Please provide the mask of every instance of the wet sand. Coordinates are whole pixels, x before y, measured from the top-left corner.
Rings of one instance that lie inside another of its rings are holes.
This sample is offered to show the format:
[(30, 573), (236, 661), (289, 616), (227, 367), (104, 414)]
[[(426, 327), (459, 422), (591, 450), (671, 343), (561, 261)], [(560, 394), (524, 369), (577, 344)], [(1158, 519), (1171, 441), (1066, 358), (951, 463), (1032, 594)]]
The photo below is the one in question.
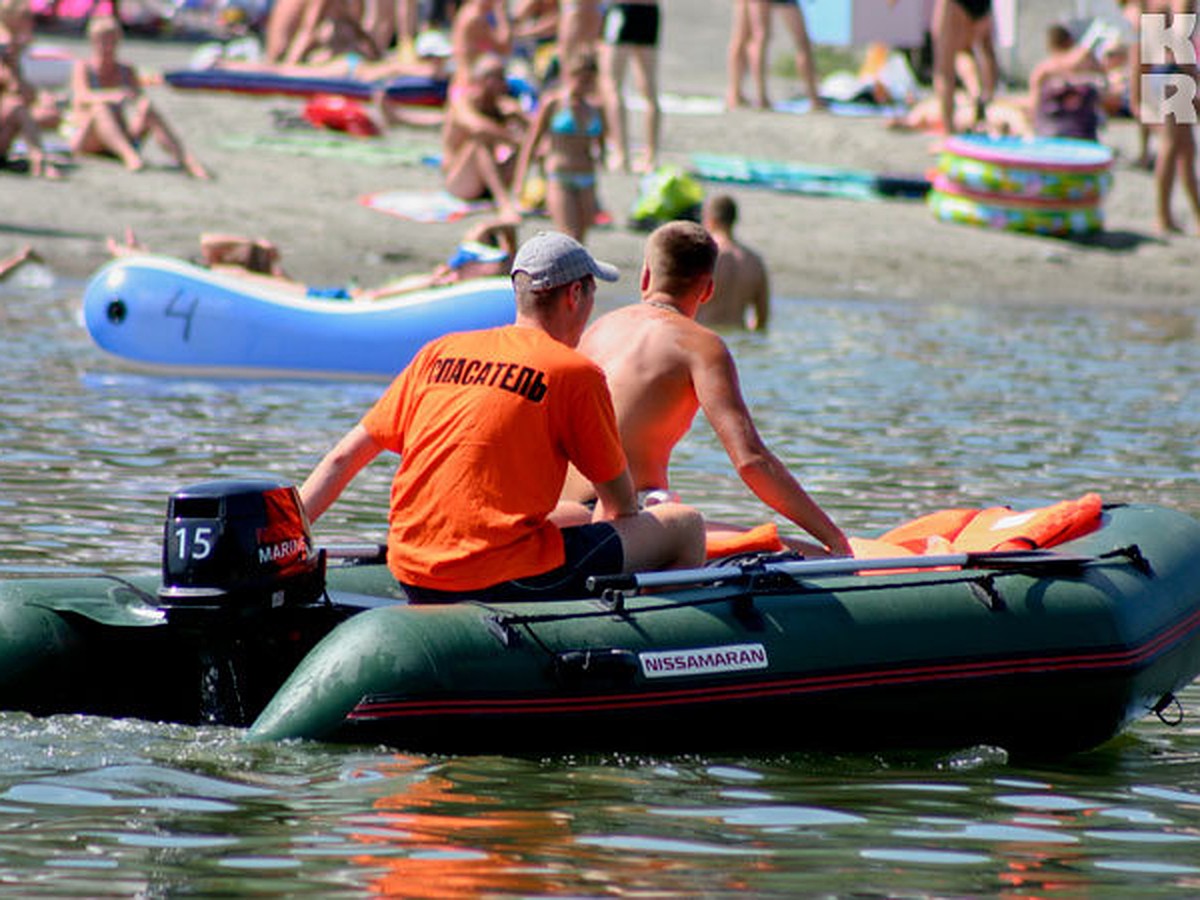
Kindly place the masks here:
[[(129, 174), (115, 161), (84, 158), (58, 183), (0, 172), (0, 256), (29, 241), (55, 271), (84, 279), (107, 259), (104, 239), (130, 226), (156, 252), (194, 257), (201, 230), (268, 236), (280, 246), (288, 274), (312, 284), (371, 284), (432, 267), (444, 259), (473, 218), (451, 223), (417, 224), (370, 210), (357, 201), (367, 193), (399, 189), (436, 189), (438, 170), (422, 164), (375, 165), (344, 158), (315, 158), (232, 144), (278, 134), (276, 118), (298, 116), (303, 100), (188, 91), (154, 85), (150, 93), (216, 179), (203, 183), (169, 167), (158, 149), (149, 151), (150, 168)], [(1154, 233), (1153, 176), (1131, 166), (1137, 129), (1129, 121), (1109, 123), (1102, 138), (1118, 151), (1113, 189), (1105, 202), (1106, 231), (1084, 243), (938, 223), (923, 203), (903, 200), (867, 201), (812, 197), (706, 183), (706, 190), (732, 192), (741, 207), (740, 237), (765, 255), (777, 296), (1010, 304), (1093, 304), (1149, 310), (1189, 308), (1195, 303), (1200, 238), (1191, 233), (1162, 240)], [(734, 154), (896, 173), (921, 173), (933, 166), (936, 139), (929, 134), (892, 132), (880, 118), (849, 118), (826, 113), (792, 114), (740, 109), (702, 115), (666, 114), (662, 131), (663, 161), (686, 165), (691, 152)], [(661, 69), (662, 91), (683, 95), (724, 96), (728, 4), (666, 3)], [(626, 276), (604, 294), (610, 302), (634, 297), (644, 235), (625, 226), (637, 189), (636, 175), (603, 174), (599, 190), (616, 223), (589, 236), (593, 252), (620, 265)], [(150, 72), (185, 67), (196, 44), (127, 37), (123, 55)], [(399, 126), (379, 140), (388, 151), (436, 149), (437, 131)], [(777, 77), (772, 84), (777, 100), (796, 94), (799, 82)], [(83, 40), (52, 35), (42, 39), (84, 55)], [(788, 54), (785, 34), (775, 36), (772, 57)], [(521, 228), (526, 237), (549, 220), (531, 218)], [(641, 124), (635, 112), (630, 123), (636, 144)], [(1180, 222), (1195, 230), (1176, 197)]]

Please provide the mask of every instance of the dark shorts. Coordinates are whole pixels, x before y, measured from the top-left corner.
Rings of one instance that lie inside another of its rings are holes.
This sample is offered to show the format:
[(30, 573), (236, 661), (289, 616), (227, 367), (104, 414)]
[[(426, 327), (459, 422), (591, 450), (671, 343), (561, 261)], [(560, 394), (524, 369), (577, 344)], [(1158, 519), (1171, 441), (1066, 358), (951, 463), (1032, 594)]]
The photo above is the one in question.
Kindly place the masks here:
[(658, 42), (660, 14), (658, 4), (626, 3), (615, 3), (610, 6), (605, 16), (603, 34), (606, 43), (616, 45), (656, 46)]
[(455, 592), (403, 585), (412, 602), (441, 603), (469, 600), (498, 601), (547, 600), (588, 595), (586, 580), (590, 575), (619, 574), (623, 570), (624, 556), (620, 538), (615, 528), (609, 523), (593, 523), (586, 525), (562, 529), (565, 560), (563, 565), (540, 575), (503, 582), (476, 591)]
[(969, 15), (972, 19), (981, 20), (991, 12), (992, 0), (955, 0), (953, 1)]

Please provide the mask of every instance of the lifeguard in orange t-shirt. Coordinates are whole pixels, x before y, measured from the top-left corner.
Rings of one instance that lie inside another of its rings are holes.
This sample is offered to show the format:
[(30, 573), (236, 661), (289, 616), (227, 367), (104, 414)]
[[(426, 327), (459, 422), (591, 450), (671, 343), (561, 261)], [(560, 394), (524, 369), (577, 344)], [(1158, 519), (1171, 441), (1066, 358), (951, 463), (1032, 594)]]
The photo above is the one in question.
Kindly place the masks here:
[[(316, 521), (365, 465), (386, 449), (401, 455), (391, 488), (388, 566), (414, 600), (452, 600), (475, 596), (513, 599), (580, 595), (586, 576), (699, 565), (704, 560), (704, 525), (699, 512), (678, 503), (662, 503), (640, 513), (603, 372), (575, 349), (594, 304), (596, 278), (615, 282), (618, 270), (595, 260), (581, 244), (557, 232), (541, 232), (520, 247), (512, 267), (517, 309), (515, 325), (449, 335), (426, 345), (374, 405), (314, 469), (300, 490), (309, 519)], [(594, 483), (599, 501), (592, 523), (560, 528), (554, 516), (569, 462)]]

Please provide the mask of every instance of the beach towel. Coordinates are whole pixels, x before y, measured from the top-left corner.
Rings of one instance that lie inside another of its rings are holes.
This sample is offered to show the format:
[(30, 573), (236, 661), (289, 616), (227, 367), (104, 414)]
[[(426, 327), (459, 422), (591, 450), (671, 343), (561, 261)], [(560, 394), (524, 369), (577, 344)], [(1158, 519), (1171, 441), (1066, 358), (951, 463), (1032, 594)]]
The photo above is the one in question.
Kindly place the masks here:
[[(908, 108), (902, 104), (886, 104), (882, 105), (869, 102), (847, 101), (827, 99), (827, 111), (835, 115), (845, 117), (894, 117), (904, 115)], [(798, 97), (773, 103), (772, 108), (778, 112), (794, 114), (805, 114), (812, 110), (811, 100), (807, 97)]]
[(333, 159), (376, 166), (419, 165), (435, 164), (441, 151), (436, 145), (406, 142), (402, 144), (388, 140), (364, 141), (358, 138), (317, 131), (293, 131), (273, 134), (232, 134), (219, 137), (218, 142), (222, 147), (238, 150), (257, 150), (297, 156)]
[[(702, 95), (684, 95), (672, 93), (660, 93), (658, 97), (660, 110), (664, 115), (684, 116), (722, 115), (726, 111), (723, 99), (714, 96)], [(643, 112), (647, 106), (645, 100), (640, 94), (626, 93), (624, 100), (627, 110), (634, 112)]]
[(690, 156), (690, 168), (700, 179), (764, 188), (781, 192), (824, 197), (864, 200), (879, 200), (887, 198), (923, 198), (929, 191), (929, 179), (923, 175), (912, 175), (881, 173), (839, 167), (811, 165), (797, 162), (719, 154), (695, 153)]
[(360, 203), (367, 207), (399, 218), (422, 223), (443, 223), (456, 221), (467, 215), (492, 209), (494, 205), (489, 201), (464, 201), (443, 190), (394, 190), (369, 194), (360, 198)]

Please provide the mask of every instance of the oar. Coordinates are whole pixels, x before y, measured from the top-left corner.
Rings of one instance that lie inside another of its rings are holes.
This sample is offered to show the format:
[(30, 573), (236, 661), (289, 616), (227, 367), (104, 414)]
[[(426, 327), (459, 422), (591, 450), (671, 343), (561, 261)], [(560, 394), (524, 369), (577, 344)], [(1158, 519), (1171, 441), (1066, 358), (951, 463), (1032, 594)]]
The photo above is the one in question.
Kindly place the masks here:
[(596, 593), (611, 589), (627, 591), (668, 586), (694, 586), (732, 579), (744, 579), (766, 574), (780, 574), (796, 577), (850, 575), (866, 571), (946, 568), (1039, 571), (1073, 571), (1092, 561), (1092, 557), (1040, 550), (1018, 551), (967, 552), (948, 554), (868, 559), (836, 558), (763, 563), (743, 566), (736, 565), (588, 577), (587, 588)]
[(386, 562), (387, 545), (371, 543), (358, 545), (334, 545), (321, 548), (328, 559), (349, 560), (365, 563), (381, 563)]

